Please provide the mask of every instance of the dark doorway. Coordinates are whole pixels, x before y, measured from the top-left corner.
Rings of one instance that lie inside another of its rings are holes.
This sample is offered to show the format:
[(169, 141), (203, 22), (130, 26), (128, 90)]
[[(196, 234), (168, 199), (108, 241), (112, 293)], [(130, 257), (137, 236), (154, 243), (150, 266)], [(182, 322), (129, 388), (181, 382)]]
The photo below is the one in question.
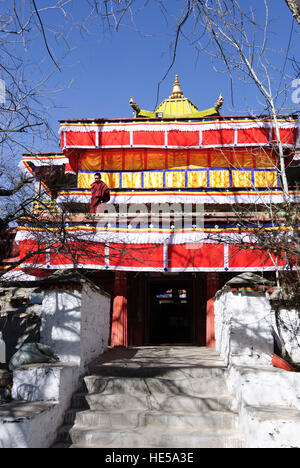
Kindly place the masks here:
[(172, 281), (150, 282), (149, 287), (149, 334), (148, 338), (149, 344), (193, 344), (193, 290), (191, 281)]

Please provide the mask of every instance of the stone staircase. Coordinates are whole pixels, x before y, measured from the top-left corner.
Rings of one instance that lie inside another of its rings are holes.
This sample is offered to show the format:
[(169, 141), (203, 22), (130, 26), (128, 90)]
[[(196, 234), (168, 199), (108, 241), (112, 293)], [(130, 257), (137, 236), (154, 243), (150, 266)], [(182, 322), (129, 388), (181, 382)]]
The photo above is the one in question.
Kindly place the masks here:
[(161, 346), (163, 347), (119, 348), (112, 348), (89, 366), (89, 375), (83, 378), (81, 390), (73, 395), (71, 408), (66, 412), (64, 424), (59, 430), (54, 448), (240, 448), (245, 447), (244, 440), (240, 430), (235, 398), (229, 394), (226, 383), (226, 366), (216, 351), (209, 348)]

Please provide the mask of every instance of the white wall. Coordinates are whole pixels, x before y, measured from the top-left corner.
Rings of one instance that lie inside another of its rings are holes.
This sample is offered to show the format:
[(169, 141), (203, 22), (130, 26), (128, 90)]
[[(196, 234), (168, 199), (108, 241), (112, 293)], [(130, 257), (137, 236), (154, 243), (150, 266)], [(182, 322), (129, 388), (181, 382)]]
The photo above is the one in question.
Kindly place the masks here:
[[(233, 292), (229, 286), (225, 287), (215, 295), (215, 321), (216, 347), (228, 364), (228, 388), (236, 396), (241, 426), (245, 439), (247, 448), (275, 448), (300, 447), (299, 435), (300, 427), (300, 374), (279, 369), (272, 366), (272, 359), (274, 351), (274, 342), (272, 326), (275, 322), (274, 312), (271, 307), (268, 293), (246, 291), (242, 292)], [(285, 328), (284, 335), (290, 355), (295, 359), (299, 350), (296, 339), (299, 321), (298, 312), (281, 309), (281, 318), (290, 326)]]
[(216, 346), (217, 349), (228, 364), (243, 365), (271, 365), (273, 353), (272, 318), (272, 312), (268, 297), (265, 293), (255, 292), (233, 292), (230, 287), (225, 287), (217, 293), (215, 299), (215, 324)]
[(110, 325), (110, 296), (99, 288), (91, 288), (89, 284), (84, 283), (82, 291), (72, 290), (48, 290), (45, 294), (42, 306), (42, 314), (41, 343), (48, 345), (59, 358), (61, 362), (70, 363), (76, 363), (80, 368), (80, 372), (84, 373), (84, 366), (106, 350), (108, 346), (108, 342)]
[(80, 349), (81, 310), (81, 291), (72, 291), (50, 290), (45, 292), (42, 308), (41, 343), (50, 346), (51, 350), (57, 355), (62, 362), (72, 362), (80, 365), (81, 356)]
[(14, 400), (26, 406), (14, 408), (10, 415), (0, 414), (0, 448), (49, 448), (55, 440), (57, 429), (62, 424), (65, 412), (69, 406), (72, 395), (78, 386), (79, 377), (85, 373), (85, 366), (91, 361), (107, 349), (110, 329), (110, 296), (100, 289), (84, 282), (81, 290), (50, 290), (45, 292), (42, 309), (41, 343), (48, 345), (59, 358), (59, 362), (55, 364), (43, 364), (27, 365), (14, 370), (12, 395)]
[[(292, 309), (288, 309), (281, 307), (278, 312), (281, 325), (281, 333), (284, 340), (286, 349), (290, 357), (294, 363), (300, 363), (300, 314), (298, 310)], [(273, 328), (278, 332), (276, 324), (274, 319)]]
[(81, 333), (80, 337), (81, 341), (81, 347), (82, 365), (87, 364), (102, 353), (107, 350), (110, 330), (110, 296), (99, 289), (93, 290), (85, 285), (82, 291), (81, 325)]
[(58, 427), (62, 425), (65, 412), (69, 407), (72, 395), (78, 388), (79, 370), (78, 365), (56, 364), (34, 364), (23, 366), (13, 371), (13, 383), (12, 394), (13, 400), (9, 405), (5, 405), (6, 411), (0, 411), (0, 448), (49, 448), (55, 441)]
[(266, 367), (255, 366), (251, 367), (243, 366), (238, 367), (232, 366), (229, 370), (229, 388), (236, 395), (240, 418), (240, 422), (243, 433), (245, 437), (247, 448), (300, 448), (300, 441), (299, 437), (300, 429), (300, 373), (290, 372), (270, 366)]

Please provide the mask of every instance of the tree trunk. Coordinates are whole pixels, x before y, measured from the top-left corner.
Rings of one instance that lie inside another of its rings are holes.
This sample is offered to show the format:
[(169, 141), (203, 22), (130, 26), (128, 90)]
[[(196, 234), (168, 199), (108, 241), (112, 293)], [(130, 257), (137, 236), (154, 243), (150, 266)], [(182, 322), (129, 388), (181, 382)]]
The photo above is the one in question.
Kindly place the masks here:
[(299, 25), (300, 25), (300, 0), (285, 0), (285, 1)]

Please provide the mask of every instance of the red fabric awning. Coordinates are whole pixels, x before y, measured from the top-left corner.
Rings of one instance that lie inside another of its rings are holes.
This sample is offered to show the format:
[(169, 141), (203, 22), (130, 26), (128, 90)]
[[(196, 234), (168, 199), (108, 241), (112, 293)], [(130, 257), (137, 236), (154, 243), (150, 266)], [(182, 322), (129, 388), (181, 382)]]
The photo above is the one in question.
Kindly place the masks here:
[(127, 244), (109, 243), (105, 244), (88, 242), (68, 244), (68, 249), (59, 248), (58, 243), (39, 255), (33, 253), (42, 247), (32, 240), (24, 240), (20, 243), (20, 257), (27, 255), (29, 251), (33, 252), (32, 257), (23, 261), (21, 268), (26, 272), (39, 270), (54, 270), (68, 268), (101, 269), (127, 271), (168, 271), (173, 272), (238, 271), (271, 271), (276, 269), (276, 260), (279, 269), (286, 269), (284, 258), (275, 259), (275, 257), (267, 252), (251, 246), (246, 250), (226, 244), (169, 244)]
[[(113, 148), (122, 147), (185, 148), (240, 146), (260, 146), (276, 143), (274, 122), (270, 119), (237, 119), (195, 122), (151, 122), (125, 122), (88, 123), (72, 123), (64, 122), (60, 124), (61, 146), (62, 151), (73, 148), (90, 148), (109, 147)], [(279, 122), (281, 140), (284, 146), (295, 146), (298, 136), (298, 121), (294, 119), (287, 119), (281, 118)]]

